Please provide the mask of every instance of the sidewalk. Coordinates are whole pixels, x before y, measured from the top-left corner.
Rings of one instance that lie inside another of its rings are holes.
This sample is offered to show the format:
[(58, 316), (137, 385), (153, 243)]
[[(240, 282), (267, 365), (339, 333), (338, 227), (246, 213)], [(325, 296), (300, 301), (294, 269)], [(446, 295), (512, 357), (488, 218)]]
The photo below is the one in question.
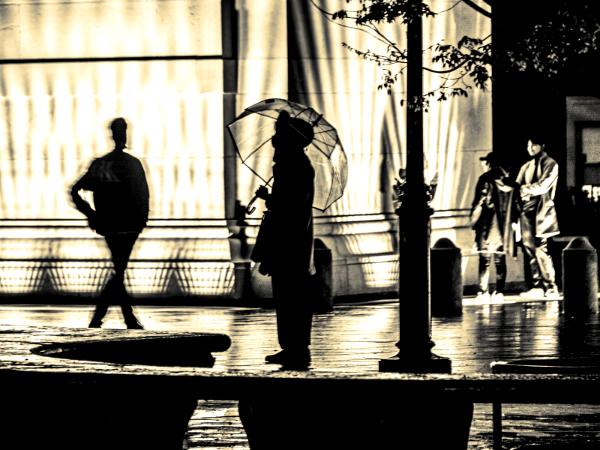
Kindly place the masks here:
[[(561, 300), (525, 302), (517, 296), (507, 296), (502, 304), (478, 304), (472, 296), (464, 299), (462, 316), (451, 318), (434, 318), (432, 325), (435, 354), (451, 358), (454, 373), (490, 372), (489, 365), (491, 361), (538, 356), (558, 356), (574, 350), (565, 345), (567, 336), (560, 312)], [(312, 371), (377, 371), (379, 360), (398, 353), (395, 344), (398, 339), (398, 305), (396, 300), (381, 300), (361, 303), (337, 304), (333, 312), (317, 315), (314, 320), (312, 349), (313, 357)], [(217, 355), (216, 369), (265, 369), (264, 356), (277, 349), (274, 311), (270, 309), (231, 307), (165, 307), (141, 306), (137, 308), (141, 322), (150, 330), (222, 332), (231, 336), (232, 345), (229, 351)], [(545, 405), (511, 406), (505, 405), (504, 442), (513, 449), (523, 443), (536, 444), (552, 441), (596, 441), (600, 436), (600, 426), (597, 422), (600, 407), (576, 405)], [(190, 422), (189, 449), (247, 449), (245, 436), (237, 415), (236, 402), (202, 401)], [(86, 327), (91, 313), (91, 306), (0, 305), (0, 324)], [(469, 449), (491, 448), (491, 405), (476, 405)], [(594, 317), (577, 333), (586, 342), (579, 351), (588, 354), (600, 353), (600, 338), (598, 318)], [(109, 313), (105, 328), (124, 328), (114, 307)]]

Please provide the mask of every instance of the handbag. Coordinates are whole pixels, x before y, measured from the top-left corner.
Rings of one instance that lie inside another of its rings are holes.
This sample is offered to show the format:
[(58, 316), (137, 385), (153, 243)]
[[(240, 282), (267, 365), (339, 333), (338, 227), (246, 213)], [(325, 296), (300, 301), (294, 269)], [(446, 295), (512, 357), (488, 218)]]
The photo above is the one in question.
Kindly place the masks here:
[(251, 260), (259, 264), (259, 273), (266, 275), (271, 275), (272, 259), (272, 248), (273, 230), (271, 212), (267, 209), (263, 214), (263, 215), (256, 238), (255, 243), (250, 256)]

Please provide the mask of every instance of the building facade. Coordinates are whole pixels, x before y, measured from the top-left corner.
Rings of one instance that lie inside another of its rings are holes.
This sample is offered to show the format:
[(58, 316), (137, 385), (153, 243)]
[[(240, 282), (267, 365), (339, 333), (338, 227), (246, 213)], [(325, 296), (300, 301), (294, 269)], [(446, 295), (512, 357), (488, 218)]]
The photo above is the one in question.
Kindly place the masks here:
[[(380, 88), (382, 74), (377, 66), (356, 56), (342, 45), (375, 49), (378, 44), (368, 35), (333, 23), (308, 0), (239, 0), (19, 1), (0, 4), (0, 295), (91, 296), (98, 293), (110, 273), (109, 257), (101, 237), (94, 234), (70, 203), (68, 189), (94, 158), (111, 150), (107, 125), (113, 117), (124, 116), (130, 125), (129, 151), (144, 161), (150, 186), (150, 221), (135, 247), (128, 273), (128, 285), (135, 297), (186, 297), (201, 302), (203, 298), (270, 296), (269, 280), (259, 275), (248, 259), (262, 208), (246, 218), (239, 214), (260, 184), (251, 171), (241, 165), (225, 127), (247, 106), (266, 98), (287, 98), (314, 106), (337, 128), (348, 159), (348, 184), (343, 197), (325, 212), (315, 211), (317, 240), (332, 252), (332, 292), (334, 296), (396, 292), (398, 280), (398, 218), (393, 211), (392, 187), (406, 157), (405, 109), (399, 104), (405, 88), (400, 80), (390, 95)], [(492, 150), (492, 92), (475, 90), (467, 97), (432, 103), (425, 117), (426, 179), (437, 177), (438, 188), (433, 202), (432, 243), (445, 236), (462, 248), (464, 284), (475, 283), (477, 259), (472, 252), (473, 237), (468, 222), (468, 211), (479, 171), (478, 157)], [(491, 33), (491, 20), (462, 4), (425, 21), (425, 48), (441, 40), (455, 42), (465, 34), (484, 36)], [(404, 30), (398, 23), (384, 26), (387, 34), (402, 43)], [(347, 6), (344, 0), (317, 2), (331, 12)], [(434, 0), (431, 8), (443, 12), (455, 3), (448, 0)], [(425, 71), (424, 85), (431, 90), (441, 80)], [(518, 268), (509, 275), (516, 280), (521, 275)]]

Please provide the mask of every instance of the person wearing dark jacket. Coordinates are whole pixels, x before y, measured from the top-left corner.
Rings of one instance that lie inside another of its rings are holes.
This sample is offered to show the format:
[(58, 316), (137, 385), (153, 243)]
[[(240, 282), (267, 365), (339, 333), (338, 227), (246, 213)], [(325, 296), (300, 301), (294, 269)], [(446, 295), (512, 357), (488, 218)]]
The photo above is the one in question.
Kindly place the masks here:
[[(502, 301), (507, 274), (506, 251), (512, 248), (512, 240), (510, 232), (510, 209), (513, 190), (504, 188), (504, 181), (508, 174), (498, 163), (493, 153), (489, 153), (479, 159), (485, 172), (479, 177), (476, 187), (471, 209), (471, 223), (475, 233), (475, 243), (479, 257), (478, 284), (477, 300), (482, 301)], [(489, 287), (489, 269), (493, 258), (496, 270), (496, 280), (495, 291), (490, 296)]]
[(516, 179), (516, 183), (519, 187), (521, 213), (520, 218), (522, 241), (527, 264), (529, 265), (533, 287), (520, 295), (527, 298), (548, 297), (554, 297), (558, 295), (553, 262), (548, 250), (548, 238), (560, 234), (554, 202), (559, 170), (557, 162), (544, 151), (544, 145), (540, 139), (531, 137), (528, 141), (527, 150), (532, 158), (521, 167)]
[[(104, 237), (111, 254), (114, 270), (114, 274), (103, 290), (89, 326), (99, 328), (111, 302), (115, 301), (120, 304), (123, 316), (127, 327), (133, 329), (143, 328), (135, 316), (125, 288), (125, 273), (134, 244), (147, 222), (149, 209), (149, 191), (144, 169), (140, 160), (125, 152), (127, 123), (123, 118), (116, 118), (111, 122), (110, 127), (115, 146), (113, 151), (93, 161), (86, 173), (72, 186), (71, 197), (77, 209), (87, 217), (90, 228)], [(93, 192), (94, 208), (79, 194), (80, 189)]]
[(313, 224), (312, 207), (314, 196), (314, 183), (315, 173), (305, 149), (313, 139), (312, 125), (300, 119), (290, 118), (286, 112), (281, 112), (278, 118), (272, 142), (274, 149), (273, 182), (271, 194), (264, 186), (258, 189), (257, 196), (266, 200), (266, 205), (271, 215), (269, 255), (260, 265), (268, 265), (266, 270), (271, 276), (272, 287), (276, 310), (278, 339), (281, 351), (266, 357), (266, 362), (280, 364), (285, 368), (304, 370), (309, 367), (311, 359), (309, 347), (311, 339), (312, 316), (313, 312), (310, 300), (310, 276), (314, 273), (313, 254)]

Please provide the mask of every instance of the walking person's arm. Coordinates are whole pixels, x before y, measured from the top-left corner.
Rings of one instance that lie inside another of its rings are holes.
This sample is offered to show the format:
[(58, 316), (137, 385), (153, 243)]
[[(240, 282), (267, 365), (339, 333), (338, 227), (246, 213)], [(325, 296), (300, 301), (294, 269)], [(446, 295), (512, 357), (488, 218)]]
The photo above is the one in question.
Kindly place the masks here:
[(87, 217), (90, 228), (94, 230), (96, 229), (96, 212), (86, 200), (80, 195), (79, 190), (90, 190), (90, 176), (88, 171), (85, 175), (78, 180), (72, 187), (70, 192), (72, 200), (77, 210), (84, 214)]
[(506, 193), (512, 193), (517, 187), (517, 191), (519, 186), (516, 180), (510, 179), (508, 175), (495, 179), (495, 184), (499, 191)]
[(483, 205), (485, 201), (485, 197), (487, 196), (489, 188), (483, 177), (480, 177), (477, 182), (474, 195), (470, 212), (469, 220), (472, 228), (474, 228), (478, 222), (481, 216), (483, 209)]
[(149, 206), (150, 194), (144, 165), (140, 160), (135, 173), (136, 185), (135, 187), (136, 191), (136, 197), (138, 201), (140, 226), (140, 232), (147, 224), (149, 216)]
[(556, 182), (559, 170), (558, 165), (554, 160), (548, 158), (542, 161), (542, 172), (539, 180), (533, 183), (524, 185), (521, 187), (521, 191), (524, 195), (535, 196), (540, 196), (546, 194)]

